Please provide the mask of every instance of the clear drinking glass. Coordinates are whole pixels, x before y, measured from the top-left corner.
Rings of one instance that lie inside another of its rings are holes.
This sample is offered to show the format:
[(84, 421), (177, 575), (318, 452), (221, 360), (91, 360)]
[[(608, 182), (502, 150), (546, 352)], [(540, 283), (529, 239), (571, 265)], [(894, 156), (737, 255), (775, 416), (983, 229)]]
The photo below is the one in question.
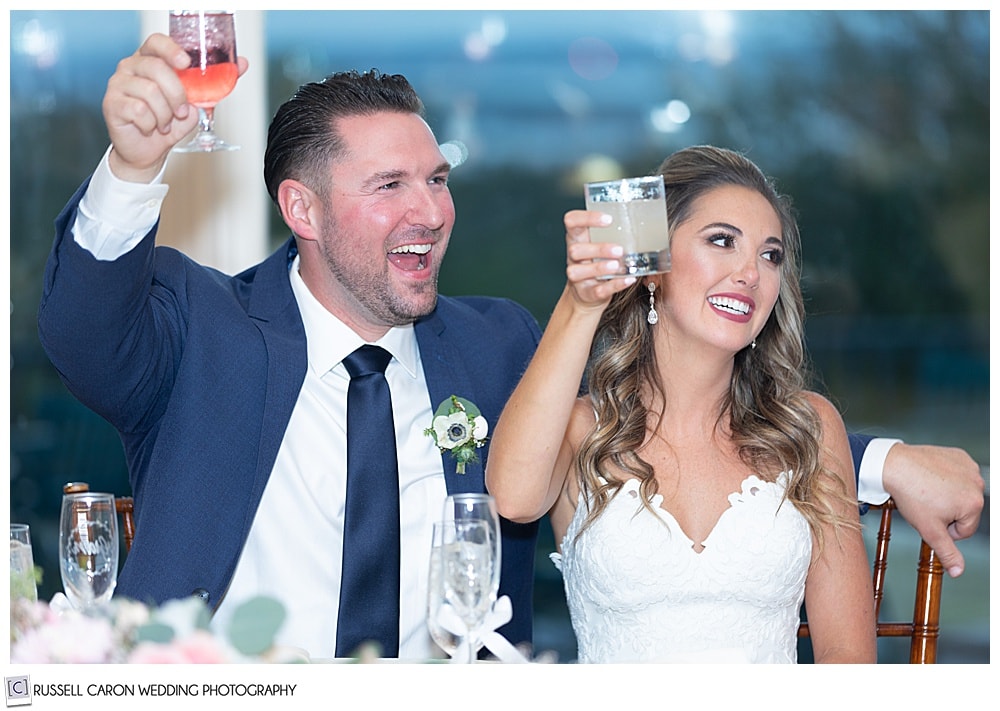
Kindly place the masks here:
[(75, 609), (82, 610), (108, 603), (116, 586), (119, 556), (119, 544), (117, 518), (114, 496), (108, 493), (85, 492), (64, 495), (61, 508), (59, 546), (60, 570), (65, 594)]
[(29, 525), (11, 522), (10, 527), (10, 600), (22, 598), (37, 602), (37, 590)]
[(429, 561), (428, 590), (427, 599), (427, 622), (430, 635), (434, 642), (450, 657), (454, 656), (461, 641), (459, 636), (442, 625), (439, 616), (442, 606), (446, 605), (442, 576), (443, 565), (444, 535), (444, 523), (435, 523), (433, 526), (432, 543)]
[(662, 175), (651, 176), (587, 183), (585, 187), (586, 209), (610, 214), (614, 220), (609, 227), (590, 227), (591, 242), (608, 242), (620, 244), (624, 249), (620, 271), (599, 278), (605, 279), (661, 273), (670, 271), (669, 237), (664, 184)]
[(238, 68), (233, 13), (224, 11), (170, 10), (169, 29), (170, 37), (188, 53), (191, 59), (189, 67), (177, 73), (187, 93), (188, 102), (197, 107), (199, 112), (199, 131), (190, 142), (176, 146), (173, 150), (180, 152), (209, 152), (234, 150), (239, 147), (228, 143), (214, 133), (214, 111), (217, 104), (234, 89), (238, 78)]
[[(429, 630), (436, 643), (452, 656), (461, 644), (466, 641), (467, 656), (457, 661), (472, 663), (482, 643), (474, 634), (482, 625), (493, 604), (492, 582), (497, 564), (488, 524), (482, 521), (453, 520), (434, 523), (428, 592), (428, 622)], [(441, 609), (450, 608), (456, 624), (453, 632), (441, 625)]]
[(493, 556), (495, 560), (494, 577), (491, 581), (491, 602), (495, 602), (499, 589), (501, 566), (501, 537), (500, 522), (495, 500), (491, 495), (482, 493), (462, 493), (448, 496), (445, 501), (443, 515), (443, 521), (484, 521), (488, 526), (490, 538), (490, 544), (493, 549)]

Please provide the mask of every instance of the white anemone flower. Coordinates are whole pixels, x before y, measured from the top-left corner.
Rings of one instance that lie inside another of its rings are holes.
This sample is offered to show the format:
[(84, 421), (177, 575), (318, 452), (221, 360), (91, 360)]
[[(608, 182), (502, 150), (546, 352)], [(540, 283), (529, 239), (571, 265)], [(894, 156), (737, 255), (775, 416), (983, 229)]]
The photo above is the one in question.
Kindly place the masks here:
[(463, 412), (457, 412), (452, 414), (436, 417), (433, 424), (438, 446), (449, 450), (460, 446), (469, 441), (471, 434), (468, 416)]

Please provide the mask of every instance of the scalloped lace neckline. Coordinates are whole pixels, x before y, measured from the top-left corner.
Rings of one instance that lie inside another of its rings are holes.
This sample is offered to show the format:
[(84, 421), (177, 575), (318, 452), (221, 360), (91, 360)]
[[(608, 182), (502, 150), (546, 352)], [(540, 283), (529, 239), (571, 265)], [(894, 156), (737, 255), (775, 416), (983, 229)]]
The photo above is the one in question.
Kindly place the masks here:
[[(702, 541), (697, 543), (682, 527), (671, 511), (664, 507), (662, 494), (654, 494), (650, 503), (653, 511), (690, 544), (689, 548), (692, 553), (699, 556), (704, 553), (717, 531), (736, 509), (738, 505), (743, 505), (756, 500), (757, 495), (765, 488), (773, 486), (778, 488), (783, 492), (788, 473), (783, 473), (778, 476), (778, 482), (767, 482), (755, 474), (750, 474), (742, 480), (739, 490), (727, 495), (728, 505), (721, 513)], [(622, 491), (638, 500), (639, 495), (639, 479), (629, 478), (623, 484)]]

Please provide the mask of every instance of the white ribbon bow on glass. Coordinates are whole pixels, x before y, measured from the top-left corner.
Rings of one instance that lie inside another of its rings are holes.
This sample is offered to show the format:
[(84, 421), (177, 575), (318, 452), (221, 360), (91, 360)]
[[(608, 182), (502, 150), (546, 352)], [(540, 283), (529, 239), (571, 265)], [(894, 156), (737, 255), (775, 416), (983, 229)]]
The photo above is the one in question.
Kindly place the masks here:
[(56, 592), (51, 600), (49, 604), (49, 609), (60, 615), (66, 612), (70, 612), (74, 609), (68, 598), (61, 592)]
[(461, 640), (450, 661), (457, 662), (469, 658), (468, 646), (482, 641), (484, 647), (496, 656), (503, 663), (528, 663), (528, 659), (517, 650), (512, 644), (495, 630), (512, 619), (512, 605), (508, 596), (504, 595), (497, 599), (479, 627), (468, 632), (465, 623), (449, 604), (442, 604), (438, 611), (437, 620), (441, 627), (453, 634)]

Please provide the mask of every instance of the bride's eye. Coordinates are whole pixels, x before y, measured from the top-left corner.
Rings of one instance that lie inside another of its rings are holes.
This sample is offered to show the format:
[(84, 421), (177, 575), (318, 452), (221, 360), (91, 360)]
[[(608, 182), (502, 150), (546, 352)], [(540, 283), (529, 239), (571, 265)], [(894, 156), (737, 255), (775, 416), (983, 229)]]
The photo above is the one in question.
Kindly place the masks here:
[(765, 252), (762, 257), (770, 261), (776, 266), (782, 264), (785, 259), (785, 254), (783, 249), (772, 249)]
[(734, 237), (727, 233), (716, 233), (708, 238), (708, 242), (721, 247), (732, 247), (734, 243)]

